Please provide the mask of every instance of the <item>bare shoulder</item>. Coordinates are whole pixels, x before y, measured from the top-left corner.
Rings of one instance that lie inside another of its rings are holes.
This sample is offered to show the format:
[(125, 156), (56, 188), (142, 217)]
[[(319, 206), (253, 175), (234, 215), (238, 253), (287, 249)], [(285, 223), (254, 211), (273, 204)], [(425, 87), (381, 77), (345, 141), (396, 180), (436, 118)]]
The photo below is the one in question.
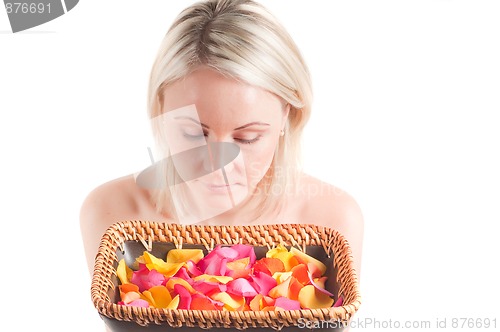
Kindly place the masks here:
[(90, 192), (85, 199), (81, 207), (80, 214), (80, 227), (89, 269), (89, 272), (92, 272), (96, 253), (102, 236), (110, 225), (118, 221), (131, 220), (143, 218), (150, 218), (154, 211), (152, 205), (149, 201), (146, 192), (140, 189), (136, 184), (133, 176), (129, 175), (105, 183), (97, 187)]
[(364, 231), (364, 220), (361, 208), (353, 196), (340, 188), (322, 181), (309, 175), (304, 174), (301, 178), (299, 185), (299, 196), (302, 203), (300, 212), (301, 220), (306, 223), (333, 228), (340, 232), (348, 241), (351, 247), (355, 263), (355, 267), (360, 273), (362, 246)]

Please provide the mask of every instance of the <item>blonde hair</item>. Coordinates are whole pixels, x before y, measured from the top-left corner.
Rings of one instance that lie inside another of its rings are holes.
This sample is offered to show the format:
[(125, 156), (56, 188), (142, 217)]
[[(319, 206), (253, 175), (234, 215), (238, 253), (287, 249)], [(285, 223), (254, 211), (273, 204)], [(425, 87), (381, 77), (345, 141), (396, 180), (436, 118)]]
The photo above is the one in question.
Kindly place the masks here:
[[(258, 186), (259, 194), (259, 214), (269, 211), (280, 210), (284, 196), (295, 185), (297, 172), (299, 168), (299, 149), (302, 130), (310, 115), (312, 98), (310, 74), (298, 48), (286, 30), (270, 12), (253, 0), (210, 0), (198, 2), (182, 11), (165, 35), (150, 74), (148, 97), (148, 110), (151, 120), (163, 113), (161, 105), (163, 88), (188, 75), (200, 66), (207, 66), (227, 76), (264, 89), (282, 98), (290, 107), (285, 133), (280, 140), (270, 168)], [(153, 193), (153, 201), (159, 212), (174, 215), (171, 194), (168, 187)], [(153, 133), (158, 137), (160, 129), (153, 125)]]

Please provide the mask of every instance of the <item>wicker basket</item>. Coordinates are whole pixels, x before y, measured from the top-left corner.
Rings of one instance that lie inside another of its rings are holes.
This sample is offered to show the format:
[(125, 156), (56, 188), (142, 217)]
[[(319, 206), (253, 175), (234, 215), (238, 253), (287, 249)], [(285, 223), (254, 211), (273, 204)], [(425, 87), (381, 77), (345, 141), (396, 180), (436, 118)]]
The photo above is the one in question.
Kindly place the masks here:
[[(206, 329), (226, 331), (258, 328), (270, 331), (279, 330), (298, 331), (311, 326), (310, 322), (316, 322), (315, 330), (341, 331), (360, 306), (360, 297), (357, 278), (353, 265), (349, 245), (342, 235), (333, 229), (311, 225), (286, 224), (282, 225), (224, 226), (179, 225), (140, 221), (128, 221), (117, 223), (108, 228), (102, 238), (96, 259), (91, 288), (91, 297), (95, 307), (111, 331), (162, 331), (170, 327), (177, 327), (181, 330)], [(235, 311), (162, 309), (158, 308), (145, 308), (116, 305), (119, 295), (116, 269), (118, 261), (124, 257), (128, 266), (145, 250), (151, 251), (156, 257), (164, 257), (169, 250), (175, 248), (202, 248), (207, 252), (218, 244), (230, 245), (240, 243), (254, 246), (257, 258), (264, 256), (267, 250), (279, 244), (298, 247), (310, 255), (324, 262), (327, 266), (326, 276), (328, 276), (326, 287), (336, 298), (343, 296), (343, 306), (321, 309), (274, 311)]]

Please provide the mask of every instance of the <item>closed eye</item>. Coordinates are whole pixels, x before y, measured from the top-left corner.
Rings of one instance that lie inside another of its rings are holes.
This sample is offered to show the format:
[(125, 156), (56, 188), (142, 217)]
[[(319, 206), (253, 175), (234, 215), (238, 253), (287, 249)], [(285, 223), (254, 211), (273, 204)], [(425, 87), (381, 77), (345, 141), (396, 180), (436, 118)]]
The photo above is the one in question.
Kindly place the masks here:
[(235, 140), (236, 141), (243, 144), (251, 144), (257, 142), (261, 137), (260, 135), (252, 139), (246, 139), (238, 138), (234, 138)]

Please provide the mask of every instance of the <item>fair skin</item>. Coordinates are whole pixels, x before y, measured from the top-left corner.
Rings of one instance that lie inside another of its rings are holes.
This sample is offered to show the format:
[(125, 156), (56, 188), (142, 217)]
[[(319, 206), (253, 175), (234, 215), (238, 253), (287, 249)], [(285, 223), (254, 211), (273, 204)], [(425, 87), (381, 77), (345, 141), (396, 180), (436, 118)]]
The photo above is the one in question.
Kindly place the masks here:
[[(167, 112), (189, 105), (196, 105), (203, 132), (196, 132), (200, 126), (188, 127), (193, 121), (189, 120), (182, 129), (189, 130), (189, 139), (231, 142), (240, 146), (243, 158), (227, 166), (228, 177), (238, 179), (230, 183), (233, 192), (244, 192), (236, 207), (202, 221), (198, 224), (225, 224), (238, 225), (246, 212), (238, 207), (248, 199), (259, 181), (269, 168), (281, 131), (285, 126), (289, 108), (280, 98), (266, 91), (224, 76), (207, 68), (200, 69), (164, 89), (162, 102), (163, 110)], [(278, 216), (264, 215), (252, 224), (277, 224), (281, 223), (314, 224), (336, 229), (342, 233), (350, 243), (356, 271), (360, 272), (363, 232), (363, 218), (359, 207), (353, 198), (342, 190), (305, 174), (300, 175), (300, 184), (302, 189), (285, 197), (284, 211)], [(95, 256), (103, 233), (113, 223), (125, 220), (145, 220), (170, 223), (175, 222), (170, 216), (157, 212), (151, 200), (151, 192), (146, 188), (139, 186), (131, 174), (106, 183), (93, 190), (85, 200), (81, 209), (80, 221), (89, 271), (92, 275)], [(218, 186), (220, 178), (208, 174), (205, 181), (193, 184), (199, 186), (197, 192), (205, 190), (210, 199), (216, 199), (221, 190)]]

